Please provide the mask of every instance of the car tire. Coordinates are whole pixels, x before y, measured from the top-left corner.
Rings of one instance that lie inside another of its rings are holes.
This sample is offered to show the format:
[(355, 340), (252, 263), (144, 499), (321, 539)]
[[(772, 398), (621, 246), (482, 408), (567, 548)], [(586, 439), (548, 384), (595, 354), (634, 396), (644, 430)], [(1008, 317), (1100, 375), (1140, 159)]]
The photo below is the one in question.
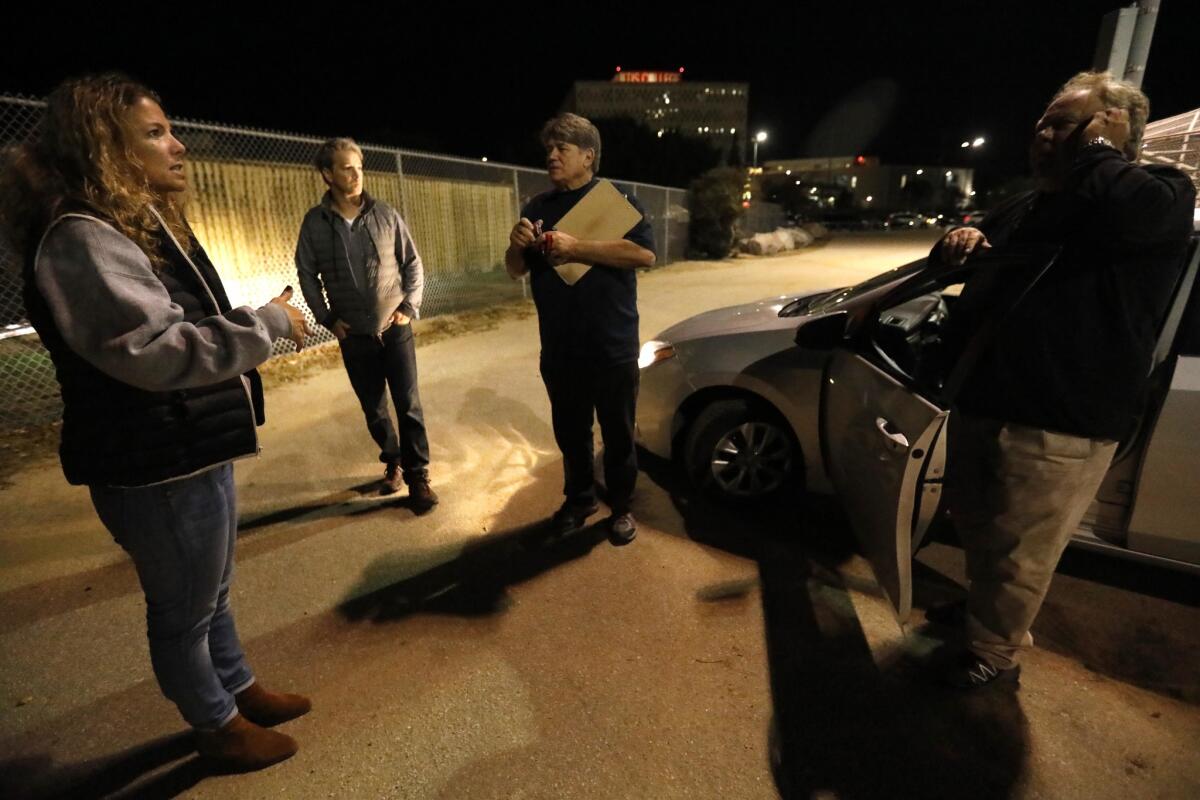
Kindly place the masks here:
[(708, 404), (695, 418), (686, 434), (683, 451), (683, 466), (692, 484), (709, 497), (725, 502), (744, 503), (765, 500), (794, 484), (800, 465), (799, 449), (791, 430), (778, 413), (763, 404), (746, 399), (725, 399)]

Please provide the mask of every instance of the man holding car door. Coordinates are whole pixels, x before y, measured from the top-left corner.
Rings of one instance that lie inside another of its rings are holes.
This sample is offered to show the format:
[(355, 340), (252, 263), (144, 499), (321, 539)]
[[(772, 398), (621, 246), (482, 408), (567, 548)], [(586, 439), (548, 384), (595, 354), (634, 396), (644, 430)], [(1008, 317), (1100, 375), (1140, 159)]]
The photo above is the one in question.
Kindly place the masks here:
[[(1100, 486), (1120, 440), (1130, 433), (1141, 405), (1159, 329), (1181, 270), (1192, 225), (1195, 190), (1187, 176), (1172, 167), (1134, 164), (1150, 109), (1141, 90), (1106, 73), (1086, 72), (1075, 76), (1059, 90), (1035, 127), (1029, 158), (1038, 187), (997, 207), (981, 226), (953, 229), (935, 246), (931, 259), (961, 265), (973, 252), (1009, 246), (1056, 245), (1059, 258), (979, 343), (978, 360), (964, 382), (951, 418), (947, 501), (966, 553), (969, 588), (966, 603), (929, 609), (929, 621), (965, 625), (966, 647), (938, 665), (944, 683), (961, 688), (1018, 683), (1020, 651), (1032, 645), (1031, 627), (1045, 597), (1058, 560)], [(961, 305), (988, 308), (986, 293), (998, 293), (999, 287), (967, 283)]]

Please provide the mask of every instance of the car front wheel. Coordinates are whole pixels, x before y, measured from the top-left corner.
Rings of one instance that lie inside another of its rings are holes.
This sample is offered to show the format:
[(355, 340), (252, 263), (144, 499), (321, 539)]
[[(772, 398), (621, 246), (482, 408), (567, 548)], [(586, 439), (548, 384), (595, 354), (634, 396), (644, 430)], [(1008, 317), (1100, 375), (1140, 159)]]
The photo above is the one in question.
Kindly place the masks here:
[(684, 447), (684, 466), (693, 484), (708, 495), (724, 501), (745, 502), (764, 499), (780, 491), (794, 478), (798, 453), (792, 434), (782, 419), (773, 410), (743, 399), (719, 400), (704, 408), (689, 428)]

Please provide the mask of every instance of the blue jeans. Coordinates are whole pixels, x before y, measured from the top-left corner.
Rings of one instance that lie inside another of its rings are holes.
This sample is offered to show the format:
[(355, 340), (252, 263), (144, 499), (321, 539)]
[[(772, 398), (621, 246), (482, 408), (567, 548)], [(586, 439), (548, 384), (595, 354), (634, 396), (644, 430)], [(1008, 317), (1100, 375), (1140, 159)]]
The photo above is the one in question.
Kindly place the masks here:
[(227, 464), (191, 477), (152, 486), (135, 488), (89, 487), (98, 516), (120, 546), (132, 556), (147, 603), (147, 627), (152, 666), (163, 694), (177, 705), (183, 718), (195, 728), (213, 729), (223, 725), (236, 714), (235, 694), (255, 682), (236, 632), (228, 594), (232, 578), (237, 527), (233, 466)]
[[(370, 434), (380, 448), (380, 461), (389, 464), (399, 464), (406, 484), (428, 479), (429, 447), (419, 393), (414, 339), (411, 324), (392, 326), (378, 336), (350, 334), (339, 342), (344, 365), (365, 417)], [(392, 421), (388, 408), (389, 390), (399, 424), (399, 434)]]

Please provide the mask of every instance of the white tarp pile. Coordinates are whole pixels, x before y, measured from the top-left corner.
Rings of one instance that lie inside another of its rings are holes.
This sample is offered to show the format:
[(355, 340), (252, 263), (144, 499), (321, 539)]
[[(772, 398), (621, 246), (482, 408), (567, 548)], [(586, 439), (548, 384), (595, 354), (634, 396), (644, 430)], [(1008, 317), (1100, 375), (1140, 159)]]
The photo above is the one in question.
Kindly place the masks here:
[(739, 240), (739, 248), (741, 252), (757, 256), (772, 255), (809, 246), (815, 241), (827, 238), (830, 234), (825, 227), (817, 223), (807, 223), (800, 227), (779, 228), (770, 233), (761, 233)]

